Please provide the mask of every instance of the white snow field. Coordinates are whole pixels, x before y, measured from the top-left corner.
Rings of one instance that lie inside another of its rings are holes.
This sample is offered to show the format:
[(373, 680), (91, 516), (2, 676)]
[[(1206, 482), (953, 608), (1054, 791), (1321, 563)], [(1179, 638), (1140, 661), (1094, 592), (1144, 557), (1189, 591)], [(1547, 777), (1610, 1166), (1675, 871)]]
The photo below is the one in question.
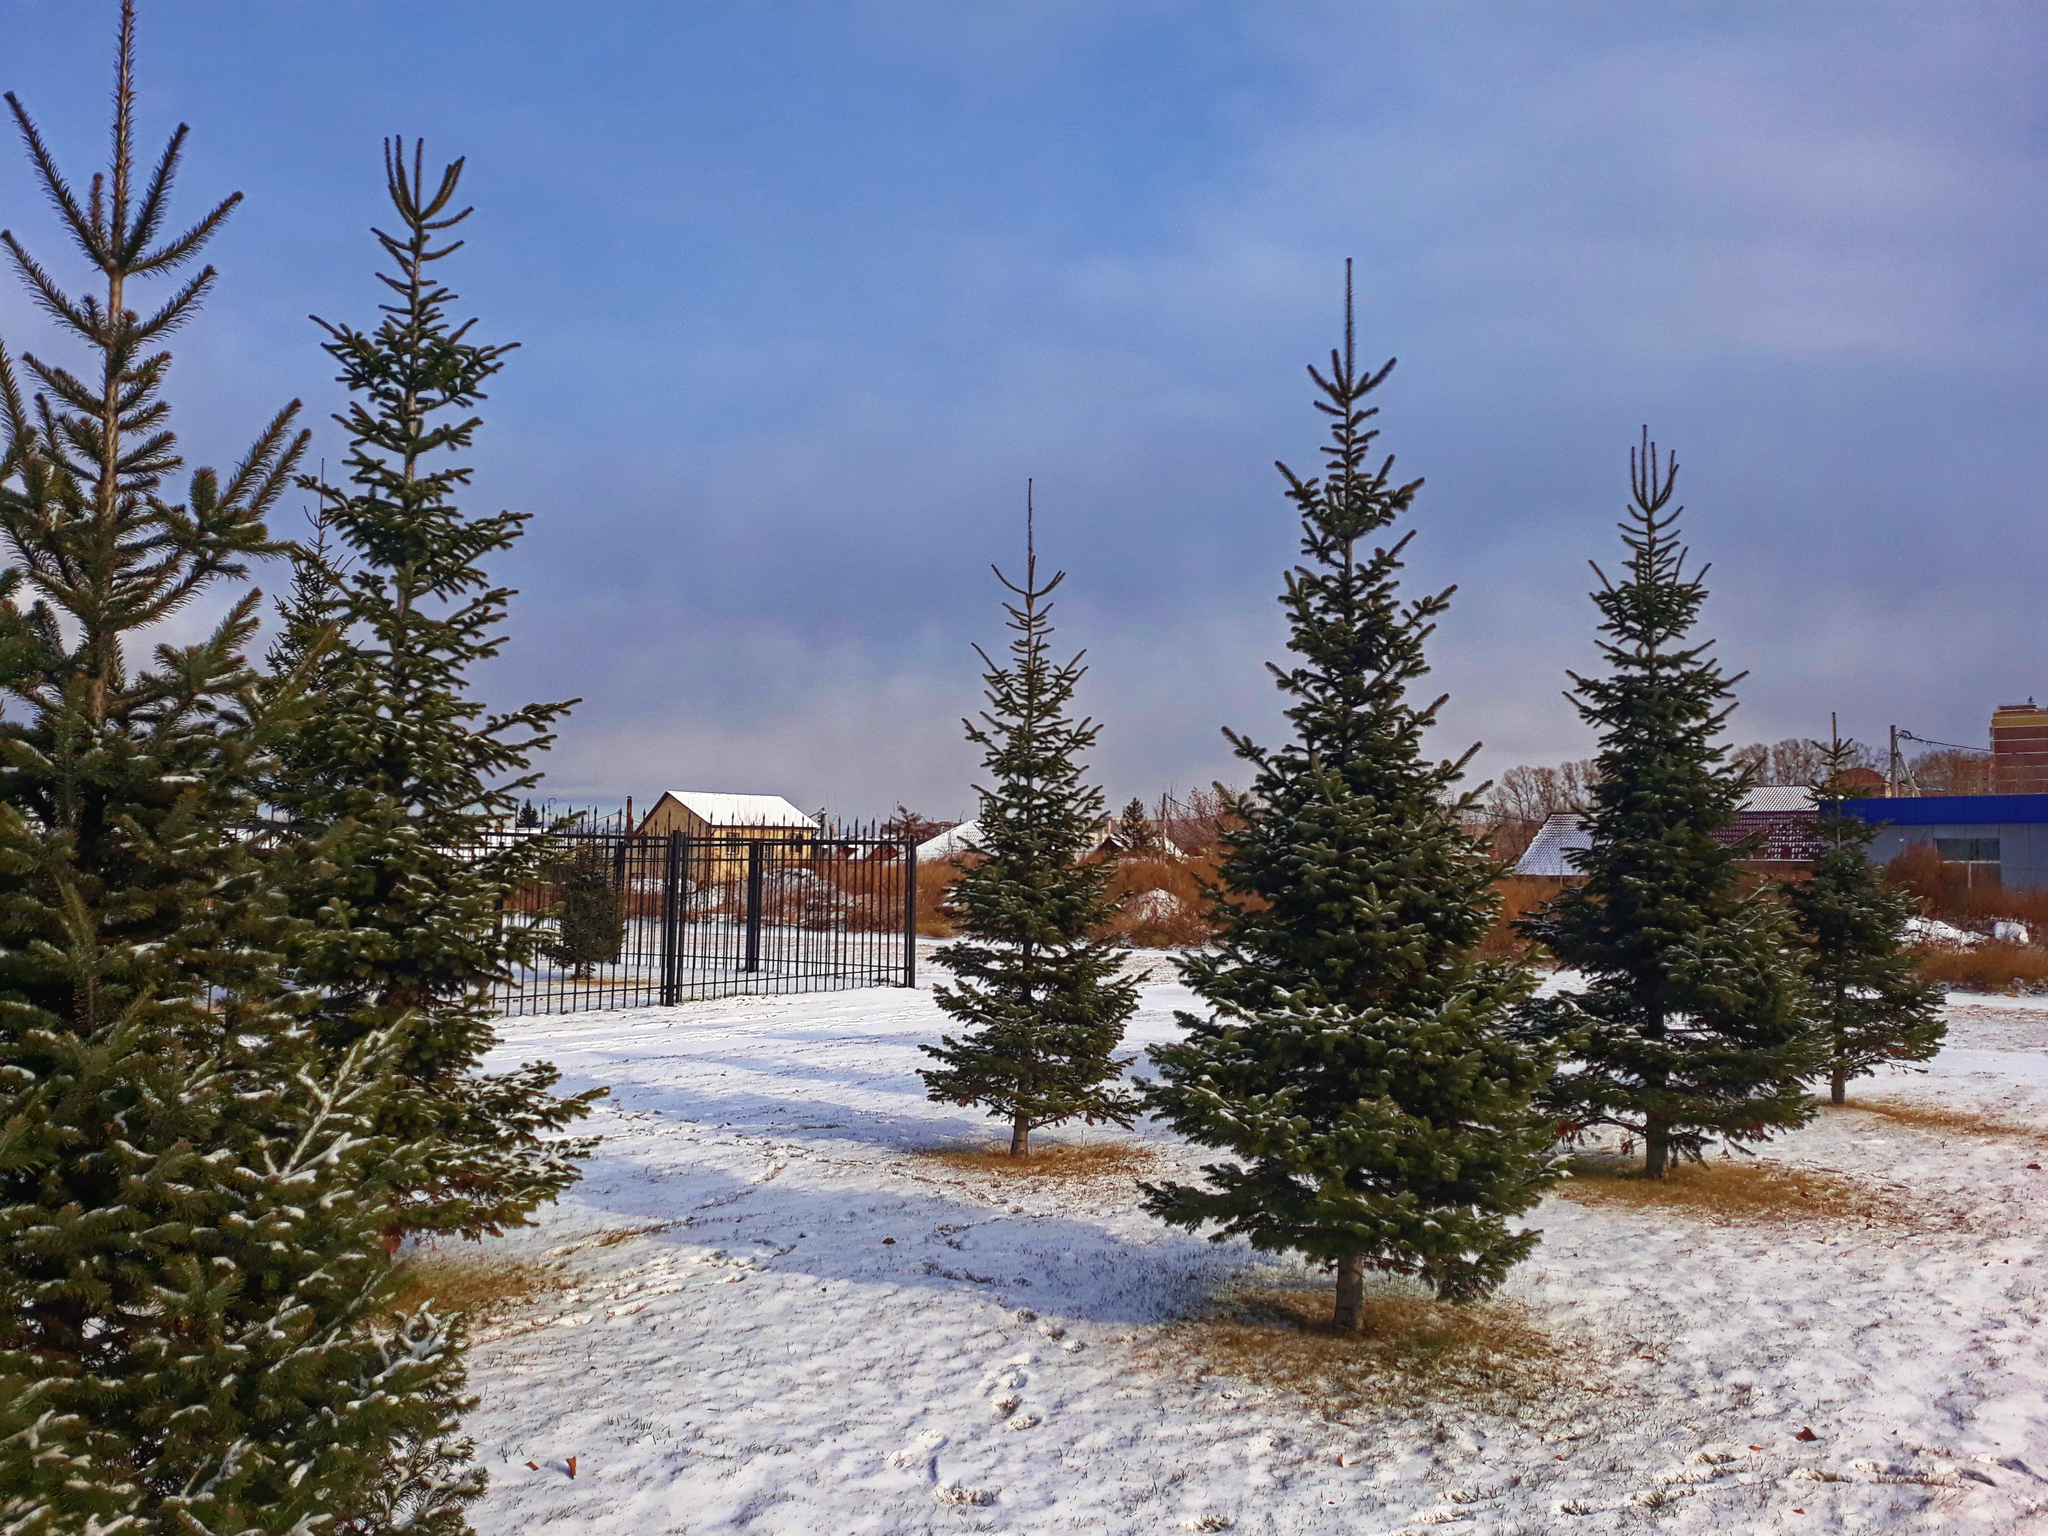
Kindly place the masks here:
[[(987, 1143), (995, 1129), (973, 1112), (927, 1102), (915, 1071), (942, 1018), (924, 989), (731, 1000), (638, 1011), (508, 1020), (497, 1063), (551, 1058), (572, 1087), (612, 1087), (592, 1127), (605, 1138), (582, 1185), (534, 1227), (483, 1248), (560, 1268), (563, 1288), (478, 1330), (469, 1425), (493, 1481), (471, 1516), (481, 1533), (1176, 1532), (1310, 1533), (1633, 1531), (2048, 1532), (2048, 1334), (2044, 1334), (2044, 1141), (2031, 1132), (1957, 1134), (1849, 1108), (1768, 1146), (1765, 1157), (1862, 1181), (1902, 1201), (1901, 1220), (1744, 1224), (1551, 1197), (1531, 1217), (1545, 1237), (1504, 1293), (1565, 1345), (1571, 1384), (1493, 1414), (1453, 1401), (1329, 1410), (1271, 1382), (1202, 1374), (1149, 1342), (1229, 1282), (1262, 1270), (1300, 1282), (1303, 1268), (1171, 1231), (1139, 1212), (1129, 1175), (1077, 1182), (1008, 1179), (916, 1155), (937, 1143)], [(1950, 1048), (1925, 1073), (1857, 1085), (1863, 1095), (2041, 1126), (2048, 1099), (2048, 1004), (1954, 997)], [(1130, 1038), (1137, 1047), (1170, 1036), (1185, 990), (1154, 980)], [(1188, 1173), (1199, 1160), (1157, 1126), (1132, 1133)]]

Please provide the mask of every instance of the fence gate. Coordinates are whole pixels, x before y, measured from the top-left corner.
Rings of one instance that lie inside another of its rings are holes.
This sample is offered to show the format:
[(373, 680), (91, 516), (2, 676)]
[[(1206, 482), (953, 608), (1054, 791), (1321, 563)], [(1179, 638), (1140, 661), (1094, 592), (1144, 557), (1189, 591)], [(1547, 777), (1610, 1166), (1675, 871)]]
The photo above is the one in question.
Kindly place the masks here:
[[(537, 876), (517, 883), (501, 918), (528, 939), (528, 958), (494, 994), (502, 1013), (512, 1015), (639, 1007), (718, 997), (915, 984), (917, 899), (915, 843), (881, 836), (692, 836), (599, 830), (553, 835)], [(506, 851), (521, 834), (503, 833), (496, 841)]]

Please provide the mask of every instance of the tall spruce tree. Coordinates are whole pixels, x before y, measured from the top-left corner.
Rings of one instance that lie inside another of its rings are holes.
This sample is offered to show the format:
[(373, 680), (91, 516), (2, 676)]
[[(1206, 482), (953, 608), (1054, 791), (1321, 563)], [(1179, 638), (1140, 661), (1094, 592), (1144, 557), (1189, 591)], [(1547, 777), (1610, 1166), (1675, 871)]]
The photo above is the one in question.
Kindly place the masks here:
[(1607, 1124), (1642, 1140), (1648, 1177), (1663, 1178), (1672, 1156), (1699, 1158), (1709, 1138), (1752, 1142), (1805, 1122), (1814, 1111), (1801, 1085), (1819, 1059), (1780, 905), (1767, 888), (1744, 894), (1740, 862), (1755, 845), (1716, 837), (1731, 827), (1751, 780), (1715, 741), (1732, 709), (1732, 685), (1704, 644), (1688, 641), (1706, 594), (1704, 572), (1687, 577), (1672, 502), (1677, 464), (1660, 460), (1645, 431), (1642, 448), (1631, 452), (1632, 503), (1620, 528), (1629, 554), (1624, 579), (1613, 583), (1595, 563), (1606, 678), (1571, 676), (1580, 715), (1599, 730), (1601, 743), (1586, 821), (1593, 846), (1574, 856), (1584, 878), (1520, 926), (1566, 966), (1585, 973), (1585, 989), (1532, 1003), (1528, 1015), (1538, 1034), (1569, 1044), (1570, 1061), (1548, 1088), (1545, 1098), (1572, 1131)]
[(939, 951), (935, 958), (959, 980), (934, 992), (940, 1007), (969, 1030), (920, 1049), (943, 1065), (921, 1073), (932, 1099), (980, 1105), (1011, 1125), (1010, 1156), (1028, 1157), (1032, 1130), (1073, 1120), (1129, 1126), (1137, 1113), (1138, 1097), (1120, 1084), (1130, 1059), (1115, 1054), (1136, 1001), (1136, 982), (1118, 977), (1122, 952), (1094, 936), (1114, 914), (1105, 892), (1112, 866), (1083, 858), (1105, 805), (1101, 790), (1085, 785), (1083, 758), (1101, 727), (1068, 711), (1084, 669), (1081, 653), (1062, 665), (1052, 659), (1049, 597), (1066, 573), (1039, 585), (1027, 490), (1027, 564), (1022, 585), (994, 573), (1017, 601), (1004, 604), (1013, 638), (1008, 665), (998, 665), (979, 647), (989, 708), (965, 724), (968, 740), (982, 747), (991, 783), (978, 792), (981, 859), (956, 878), (947, 897), (948, 912), (965, 938)]
[(1304, 479), (1279, 465), (1302, 526), (1305, 563), (1288, 573), (1284, 597), (1296, 665), (1273, 668), (1295, 736), (1273, 752), (1231, 732), (1234, 749), (1256, 772), (1249, 792), (1228, 798), (1219, 891), (1211, 893), (1219, 942), (1181, 968), (1212, 1014), (1180, 1016), (1187, 1038), (1151, 1050), (1161, 1075), (1146, 1105), (1187, 1138), (1236, 1157), (1203, 1168), (1208, 1186), (1146, 1186), (1147, 1208), (1172, 1224), (1246, 1236), (1261, 1251), (1295, 1251), (1337, 1269), (1336, 1326), (1358, 1325), (1366, 1269), (1419, 1277), (1444, 1298), (1462, 1300), (1490, 1291), (1538, 1239), (1506, 1224), (1541, 1197), (1552, 1128), (1529, 1106), (1549, 1061), (1510, 1030), (1511, 1012), (1534, 984), (1523, 966), (1471, 958), (1494, 916), (1497, 863), (1458, 820), (1477, 793), (1457, 793), (1464, 762), (1427, 761), (1421, 742), (1444, 700), (1417, 707), (1407, 690), (1428, 671), (1423, 647), (1452, 592), (1402, 602), (1396, 583), (1412, 528), (1384, 547), (1368, 543), (1408, 513), (1421, 482), (1395, 483), (1390, 459), (1372, 469), (1369, 396), (1389, 374), (1356, 368), (1348, 263), (1344, 338), (1327, 375), (1309, 369), (1333, 428), (1322, 476)]
[(518, 1223), (573, 1182), (588, 1144), (557, 1137), (602, 1091), (557, 1098), (555, 1068), (535, 1061), (507, 1074), (480, 1075), (476, 1065), (496, 1041), (489, 989), (543, 936), (500, 922), (501, 903), (518, 882), (535, 878), (550, 855), (544, 837), (490, 841), (486, 831), (521, 811), (521, 795), (539, 780), (530, 763), (570, 704), (550, 702), (494, 714), (468, 695), (468, 670), (500, 652), (511, 590), (491, 584), (481, 562), (513, 544), (528, 514), (467, 515), (456, 502), (472, 471), (457, 457), (470, 449), (480, 420), (472, 411), (511, 347), (479, 344), (446, 313), (455, 298), (432, 269), (461, 246), (446, 235), (470, 210), (451, 211), (464, 162), (449, 164), (428, 192), (422, 146), (387, 140), (384, 165), (398, 233), (373, 232), (394, 270), (378, 274), (391, 297), (371, 331), (320, 321), (342, 381), (356, 398), (337, 420), (351, 439), (343, 485), (302, 477), (346, 570), (304, 548), (300, 586), (327, 595), (306, 614), (334, 632), (318, 666), (319, 709), (291, 739), (268, 793), (300, 838), (324, 848), (321, 877), (295, 891), (301, 912), (326, 917), (294, 956), (302, 983), (321, 997), (316, 1027), (331, 1049), (386, 1029), (398, 1034), (400, 1087), (379, 1124), (397, 1145), (433, 1147), (427, 1179), (401, 1188), (403, 1230), (482, 1233)]
[(1815, 1020), (1821, 1037), (1833, 1104), (1845, 1103), (1847, 1082), (1888, 1062), (1929, 1060), (1938, 1053), (1945, 1034), (1942, 987), (1921, 978), (1916, 960), (1903, 949), (1904, 924), (1915, 908), (1909, 893), (1889, 886), (1867, 855), (1879, 826), (1845, 812), (1843, 776), (1857, 761), (1856, 744), (1836, 737), (1820, 748), (1826, 772), (1818, 788), (1819, 812), (1815, 833), (1823, 848), (1807, 879), (1784, 882)]
[(231, 474), (197, 469), (177, 502), (169, 480), (182, 467), (165, 397), (169, 335), (193, 318), (216, 275), (205, 266), (147, 313), (135, 309), (145, 285), (193, 262), (239, 201), (230, 197), (181, 234), (165, 233), (185, 128), (138, 186), (132, 155), (134, 11), (122, 6), (110, 168), (79, 198), (18, 100), (6, 96), (38, 180), (104, 293), (74, 298), (9, 230), (0, 239), (31, 295), (91, 364), (75, 369), (24, 354), (32, 399), (0, 346), (0, 697), (0, 1364), (0, 1528), (27, 1536), (97, 1530), (201, 1536), (343, 1528), (460, 1531), (462, 1505), (481, 1489), (456, 1428), (462, 1382), (459, 1331), (428, 1313), (394, 1314), (382, 1175), (395, 1159), (369, 1132), (388, 1089), (388, 1038), (370, 1033), (336, 1056), (315, 1048), (279, 969), (290, 926), (274, 893), (281, 866), (259, 835), (254, 791), (271, 745), (304, 715), (288, 688), (263, 695), (245, 658), (260, 597), (247, 590), (196, 644), (159, 643), (166, 618), (240, 584), (250, 559), (277, 552), (264, 522), (304, 450), (293, 403), (275, 415)]

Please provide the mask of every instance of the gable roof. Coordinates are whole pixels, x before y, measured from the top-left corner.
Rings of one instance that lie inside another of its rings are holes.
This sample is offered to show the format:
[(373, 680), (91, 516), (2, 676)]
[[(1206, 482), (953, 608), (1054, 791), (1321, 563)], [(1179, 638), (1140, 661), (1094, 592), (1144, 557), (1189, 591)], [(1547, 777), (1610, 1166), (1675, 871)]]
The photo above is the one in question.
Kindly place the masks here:
[[(1582, 873), (1566, 855), (1592, 847), (1592, 836), (1581, 812), (1551, 813), (1515, 866), (1515, 875), (1559, 878), (1574, 876)], [(1795, 828), (1817, 813), (1815, 790), (1805, 786), (1760, 786), (1747, 791), (1739, 808), (1737, 825), (1714, 834), (1718, 842), (1742, 837), (1759, 823), (1741, 819), (1751, 817), (1801, 817)], [(1768, 860), (1802, 860), (1818, 856), (1803, 847), (1779, 847), (1775, 841), (1759, 856)]]
[(1565, 856), (1572, 851), (1589, 849), (1592, 845), (1591, 831), (1583, 826), (1583, 817), (1578, 812), (1555, 812), (1548, 817), (1515, 866), (1515, 875), (1560, 878), (1575, 876), (1581, 873)]
[(1746, 814), (1800, 812), (1815, 812), (1817, 808), (1815, 790), (1809, 786), (1757, 786), (1747, 792), (1740, 806), (1740, 812)]
[(970, 820), (956, 825), (919, 844), (916, 851), (918, 862), (924, 862), (949, 859), (966, 852), (977, 852), (981, 850), (979, 821)]
[(663, 797), (674, 800), (707, 824), (716, 827), (783, 827), (816, 829), (816, 821), (781, 796), (715, 792), (668, 790)]

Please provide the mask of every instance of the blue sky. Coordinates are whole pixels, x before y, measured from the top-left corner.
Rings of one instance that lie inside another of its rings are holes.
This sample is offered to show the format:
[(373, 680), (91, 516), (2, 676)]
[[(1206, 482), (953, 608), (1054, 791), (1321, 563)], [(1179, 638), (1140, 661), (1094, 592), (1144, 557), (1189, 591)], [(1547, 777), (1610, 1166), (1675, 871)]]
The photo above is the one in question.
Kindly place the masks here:
[[(1092, 657), (1085, 704), (1106, 725), (1096, 765), (1116, 798), (1233, 774), (1220, 726), (1274, 736), (1279, 577), (1296, 539), (1271, 461), (1312, 464), (1320, 432), (1302, 373), (1337, 337), (1343, 258), (1357, 258), (1362, 350), (1402, 360), (1383, 395), (1384, 446), (1421, 477), (1412, 580), (1461, 588), (1433, 644), (1447, 754), (1482, 739), (1481, 772), (1591, 750), (1560, 689), (1593, 660), (1588, 558), (1613, 559), (1630, 447), (1642, 423), (1678, 452), (1690, 543), (1713, 567), (1707, 629), (1742, 684), (1737, 739), (1887, 728), (1974, 743), (1995, 703), (2048, 692), (2041, 644), (2044, 98), (2048, 14), (2031, 5), (467, 4), (142, 2), (143, 142), (190, 122), (184, 210), (234, 189), (248, 198), (213, 251), (222, 286), (182, 343), (172, 393), (190, 460), (227, 461), (279, 400), (303, 396), (334, 459), (338, 395), (307, 314), (360, 321), (370, 313), (382, 135), (425, 134), (432, 157), (468, 156), (469, 247), (448, 266), (482, 337), (521, 342), (485, 411), (475, 499), (535, 515), (504, 576), (519, 588), (511, 647), (484, 680), (494, 702), (582, 695), (548, 768), (555, 793), (581, 802), (680, 787), (774, 791), (851, 812), (971, 810), (974, 759), (957, 726), (978, 688), (970, 642), (1002, 639), (990, 563), (1020, 554), (1024, 478), (1036, 477), (1042, 551), (1065, 569), (1060, 636)], [(0, 69), (82, 180), (101, 159), (113, 6), (0, 0)], [(0, 223), (57, 257), (51, 222), (15, 152), (0, 156)], [(0, 291), (0, 338), (37, 347), (43, 332), (16, 290)]]

